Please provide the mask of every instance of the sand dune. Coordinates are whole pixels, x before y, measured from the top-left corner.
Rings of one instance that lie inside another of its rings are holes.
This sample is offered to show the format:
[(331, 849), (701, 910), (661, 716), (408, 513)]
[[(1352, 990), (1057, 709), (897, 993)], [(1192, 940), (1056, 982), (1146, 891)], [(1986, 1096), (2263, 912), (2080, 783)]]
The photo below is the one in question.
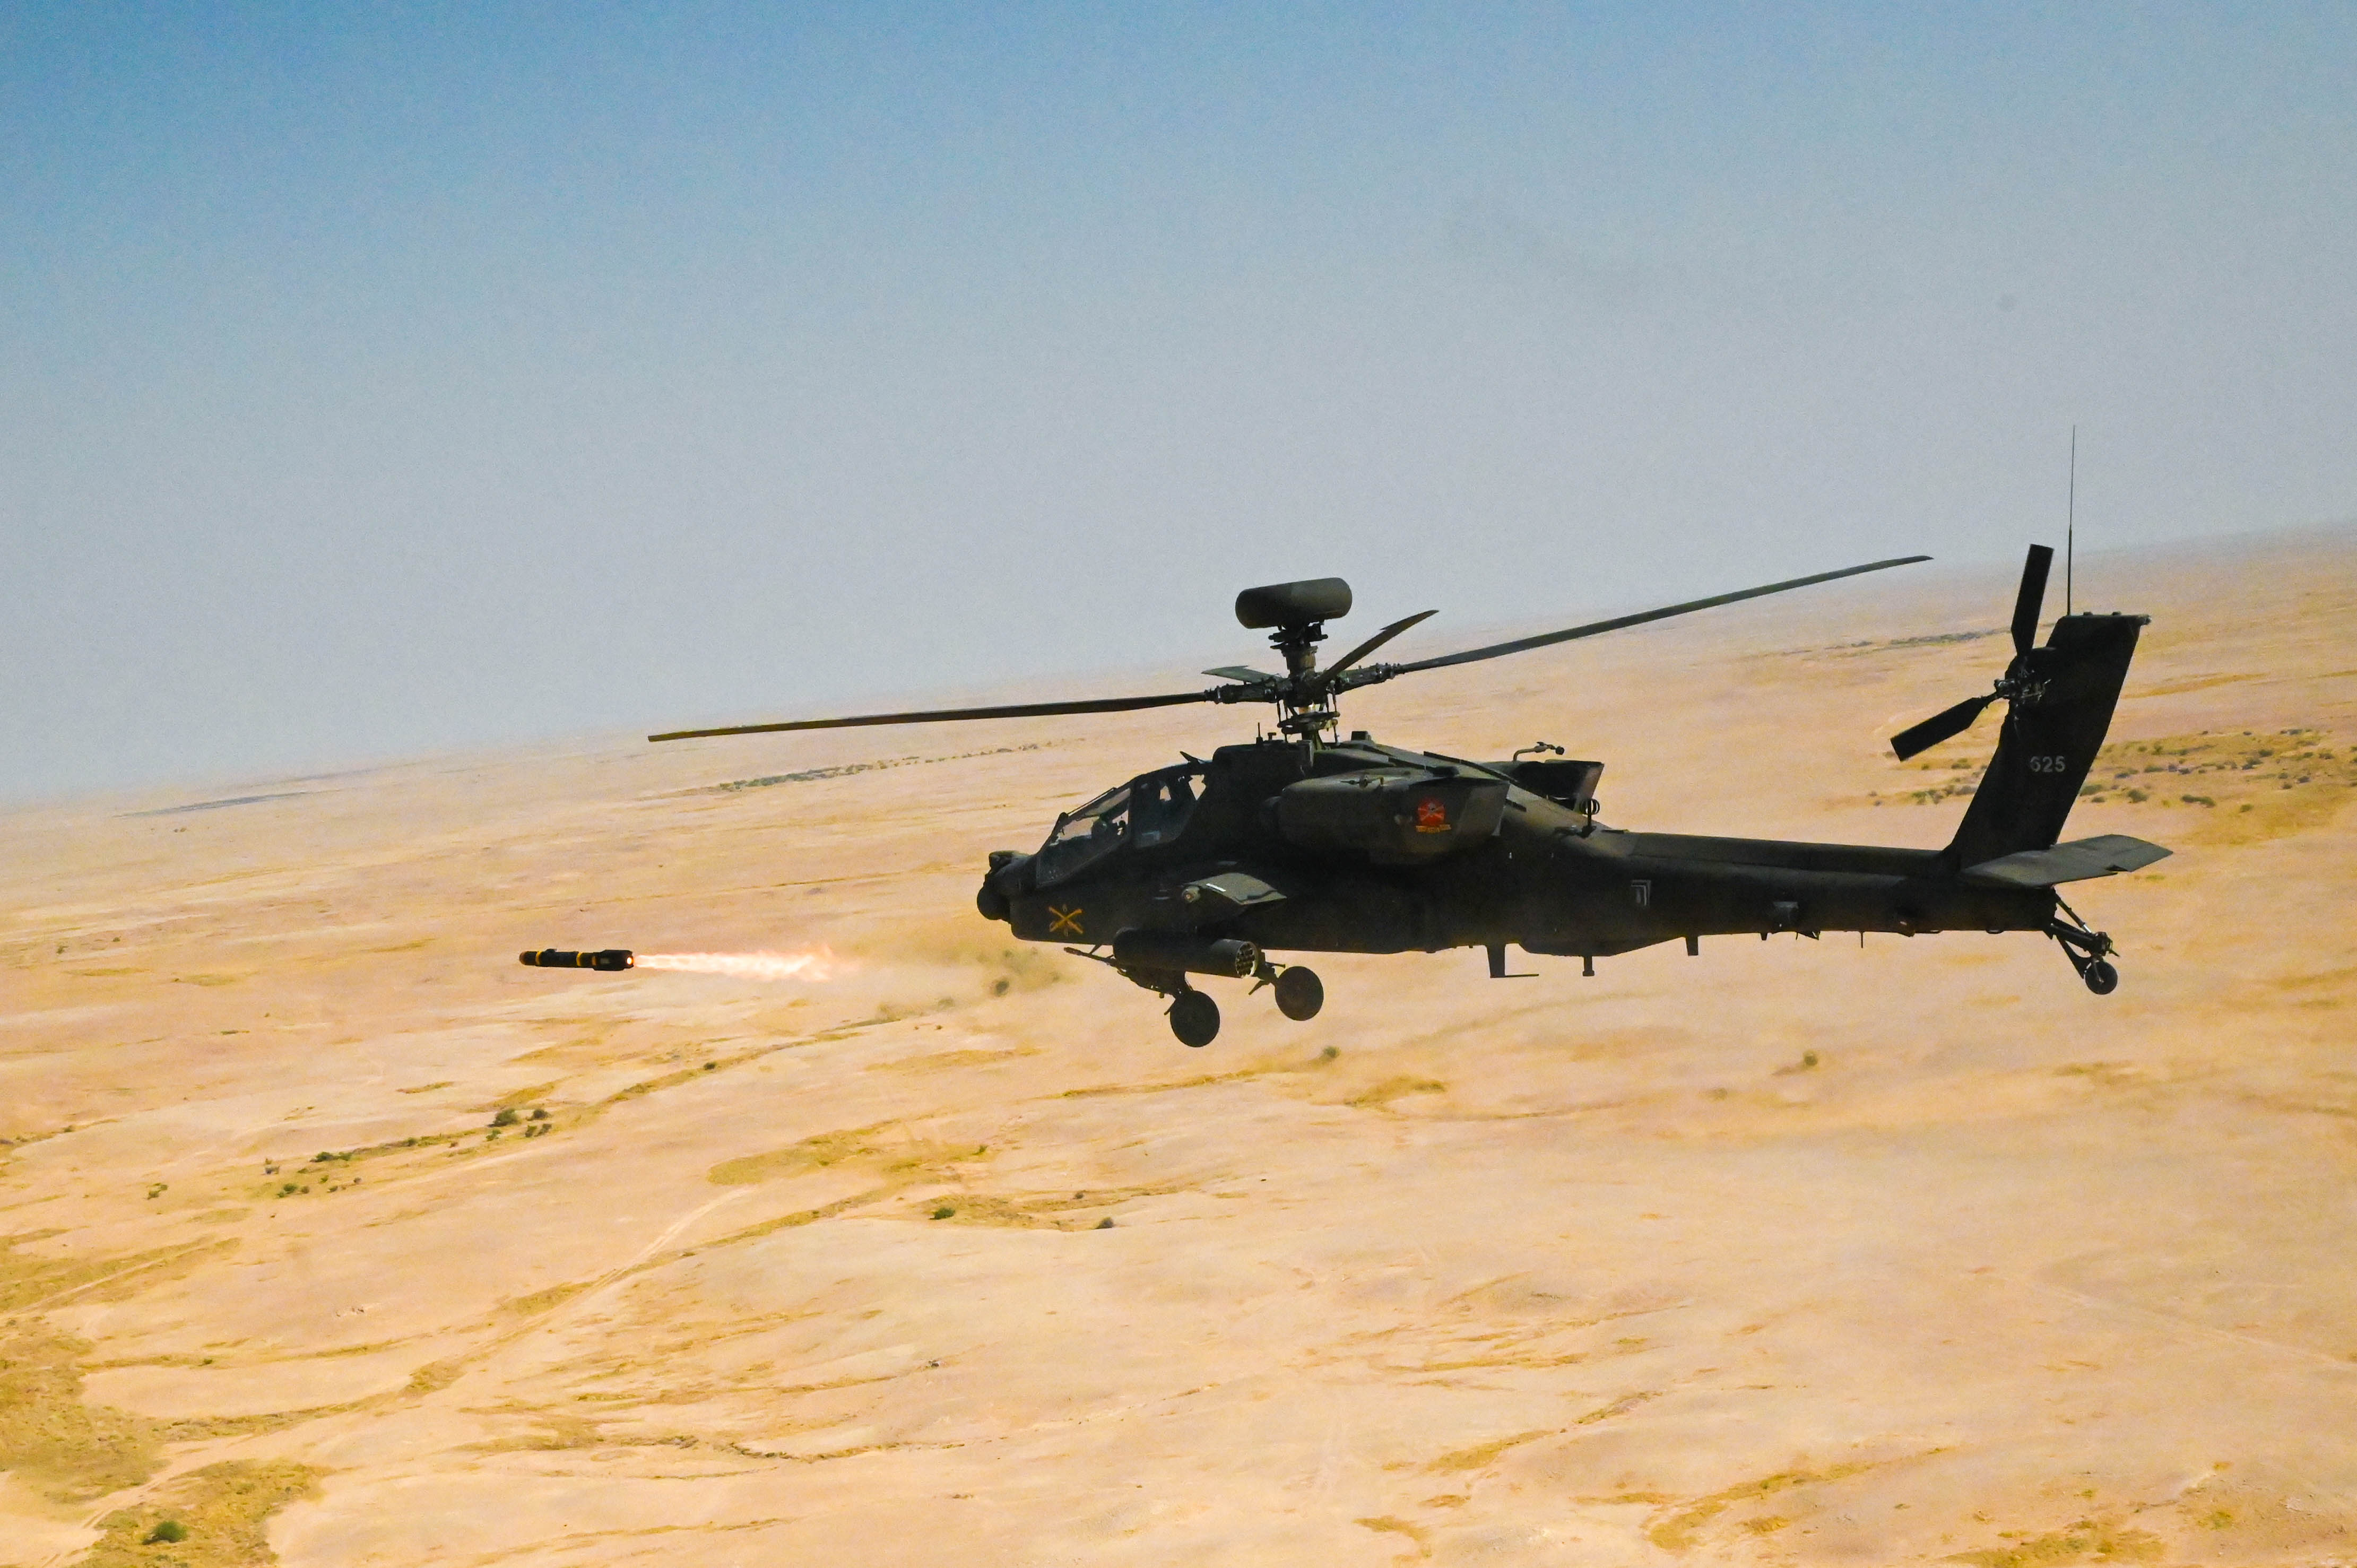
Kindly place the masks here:
[[(2124, 948), (2120, 993), (2091, 997), (2050, 945), (2020, 937), (1705, 942), (1492, 983), (1478, 953), (1319, 960), (1329, 1006), (1305, 1026), (1232, 986), (1215, 1046), (1178, 1047), (1149, 995), (1059, 951), (1014, 948), (971, 910), (981, 860), (1119, 777), (1234, 736), (1224, 711), (648, 746), (631, 737), (224, 789), (29, 807), (0, 817), (0, 1563), (135, 1563), (159, 1520), (184, 1524), (181, 1562), (296, 1564), (1755, 1563), (2357, 1563), (2357, 1087), (2348, 891), (2357, 884), (2357, 536), (2250, 541), (2082, 566), (2102, 603), (2155, 617), (2077, 832), (2135, 832), (2179, 852), (2152, 870), (2071, 890)], [(1936, 845), (1996, 724), (1902, 767), (1881, 740), (1996, 673), (2008, 582), (1999, 575), (1864, 583), (1361, 693), (1348, 716), (1383, 738), (1486, 756), (1544, 736), (1607, 760), (1604, 816), (1620, 825)], [(828, 979), (527, 971), (514, 952), (547, 944), (683, 952), (830, 950)]]

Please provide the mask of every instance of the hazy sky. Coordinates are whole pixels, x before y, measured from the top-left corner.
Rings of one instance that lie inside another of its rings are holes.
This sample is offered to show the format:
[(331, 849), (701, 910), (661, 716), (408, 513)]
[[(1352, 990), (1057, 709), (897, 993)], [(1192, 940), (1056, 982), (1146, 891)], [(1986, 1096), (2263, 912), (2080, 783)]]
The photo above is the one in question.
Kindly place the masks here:
[(1437, 606), (1415, 653), (1497, 622), (1626, 607), (1910, 550), (1990, 562), (2059, 532), (2068, 426), (2080, 424), (2082, 536), (2113, 544), (2332, 521), (2357, 513), (2357, 5), (1120, 6), (67, 5), (0, 4), (0, 797), (249, 775), (588, 728), (816, 714), (888, 695), (1068, 671), (1082, 693), (1170, 656), (1250, 657), (1228, 601), (1249, 583), (1339, 572), (1359, 588), (1361, 625)]

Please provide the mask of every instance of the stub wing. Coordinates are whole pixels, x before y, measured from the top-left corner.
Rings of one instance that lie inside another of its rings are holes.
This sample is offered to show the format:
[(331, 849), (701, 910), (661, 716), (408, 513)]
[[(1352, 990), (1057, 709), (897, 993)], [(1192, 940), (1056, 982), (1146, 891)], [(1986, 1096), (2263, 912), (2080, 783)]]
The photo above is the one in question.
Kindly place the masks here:
[(1180, 895), (1196, 925), (1211, 924), (1230, 918), (1245, 911), (1283, 902), (1286, 895), (1261, 879), (1243, 871), (1229, 871), (1188, 884)]
[(2018, 852), (1967, 867), (1961, 877), (1968, 883), (2020, 887), (2046, 887), (2140, 869), (2170, 855), (2170, 850), (2130, 836), (2111, 834), (2052, 845), (2046, 849)]

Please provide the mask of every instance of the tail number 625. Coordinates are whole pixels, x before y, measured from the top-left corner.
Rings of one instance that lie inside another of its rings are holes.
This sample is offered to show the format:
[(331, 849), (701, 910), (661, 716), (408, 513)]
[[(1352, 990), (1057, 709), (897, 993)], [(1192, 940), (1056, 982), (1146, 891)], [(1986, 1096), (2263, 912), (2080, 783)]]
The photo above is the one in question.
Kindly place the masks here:
[(2032, 755), (2028, 759), (2028, 770), (2034, 774), (2060, 774), (2067, 771), (2069, 768), (2068, 758), (2061, 755)]

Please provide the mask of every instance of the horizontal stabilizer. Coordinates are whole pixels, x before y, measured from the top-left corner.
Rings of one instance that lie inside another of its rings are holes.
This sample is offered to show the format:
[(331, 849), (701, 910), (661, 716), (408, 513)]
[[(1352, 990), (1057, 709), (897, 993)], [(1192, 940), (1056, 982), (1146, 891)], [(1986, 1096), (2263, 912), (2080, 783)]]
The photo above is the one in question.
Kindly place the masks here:
[(2166, 848), (2126, 835), (2109, 834), (2055, 845), (2046, 849), (2015, 853), (1966, 868), (1962, 875), (1964, 881), (1987, 885), (2026, 887), (2051, 887), (2061, 884), (2133, 871), (2156, 863), (2172, 853)]

